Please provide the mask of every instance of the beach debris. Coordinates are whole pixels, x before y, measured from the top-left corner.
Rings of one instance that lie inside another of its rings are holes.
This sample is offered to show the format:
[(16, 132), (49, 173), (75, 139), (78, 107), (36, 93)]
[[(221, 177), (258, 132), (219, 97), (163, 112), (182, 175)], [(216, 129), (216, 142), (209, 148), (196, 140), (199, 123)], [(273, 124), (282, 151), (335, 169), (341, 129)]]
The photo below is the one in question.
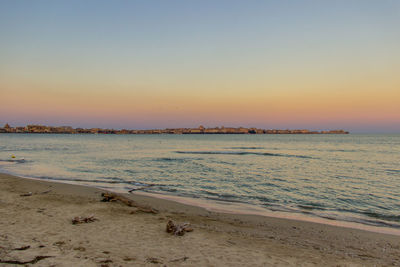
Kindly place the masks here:
[(58, 246), (62, 246), (66, 244), (65, 241), (56, 241), (58, 242), (54, 242), (53, 245)]
[(72, 220), (72, 224), (76, 224), (89, 223), (99, 220), (93, 216), (95, 215), (91, 215), (87, 217), (83, 217), (79, 216), (73, 218)]
[(103, 193), (101, 194), (103, 198), (102, 201), (105, 202), (120, 202), (130, 207), (135, 207), (137, 210), (138, 211), (149, 213), (157, 214), (158, 212), (158, 210), (152, 208), (147, 206), (143, 206), (138, 204), (134, 201), (128, 198), (117, 194), (111, 193)]
[(126, 256), (122, 259), (125, 261), (133, 261), (137, 259), (134, 257), (130, 257)]
[(227, 243), (234, 245), (236, 245), (236, 243), (231, 240), (229, 240), (228, 238)]
[(102, 201), (105, 202), (116, 202), (118, 201), (128, 206), (132, 207), (136, 207), (137, 205), (134, 201), (127, 198), (123, 196), (111, 193), (102, 193), (102, 197), (103, 197)]
[(53, 257), (55, 256), (36, 256), (35, 258), (29, 261), (11, 260), (4, 260), (0, 259), (0, 263), (10, 264), (21, 265), (31, 264), (35, 264), (40, 261), (44, 259)]
[(158, 214), (158, 210), (155, 209), (150, 207), (135, 207), (139, 210), (138, 211), (147, 213)]
[(19, 163), (24, 163), (25, 161), (25, 159), (23, 158), (18, 158), (14, 155), (11, 155), (9, 159), (5, 161)]
[(150, 207), (136, 207), (135, 206), (136, 210), (130, 212), (130, 214), (136, 214), (137, 212), (141, 212), (148, 213), (157, 214), (158, 212), (158, 211)]
[(37, 211), (38, 213), (42, 213), (47, 209), (45, 208), (38, 208)]
[(179, 236), (183, 236), (186, 232), (192, 232), (193, 230), (194, 229), (190, 227), (190, 223), (176, 224), (171, 220), (170, 219), (167, 223), (166, 228), (166, 232), (169, 233)]
[(17, 248), (12, 249), (14, 250), (19, 250), (20, 251), (29, 249), (31, 246), (29, 245), (25, 246), (19, 247)]
[(147, 262), (148, 262), (156, 264), (160, 264), (163, 262), (159, 259), (154, 257), (149, 257), (148, 259), (147, 257)]
[(111, 259), (105, 258), (98, 258), (97, 261), (99, 263), (112, 263), (113, 261)]
[(174, 262), (185, 261), (190, 258), (186, 256), (183, 257), (171, 260), (170, 261), (170, 262)]
[(35, 194), (35, 195), (40, 194), (46, 194), (51, 192), (53, 190), (48, 190), (38, 193), (27, 192), (27, 193), (20, 194), (21, 197), (26, 197), (31, 196)]

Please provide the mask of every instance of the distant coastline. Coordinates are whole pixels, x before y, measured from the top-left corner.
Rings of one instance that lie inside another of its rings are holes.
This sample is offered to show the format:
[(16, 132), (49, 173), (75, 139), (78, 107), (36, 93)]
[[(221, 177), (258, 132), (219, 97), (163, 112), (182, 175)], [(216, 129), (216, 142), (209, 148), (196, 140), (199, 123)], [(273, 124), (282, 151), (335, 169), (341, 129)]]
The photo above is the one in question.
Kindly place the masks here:
[(120, 130), (96, 128), (74, 128), (70, 126), (57, 126), (59, 127), (40, 125), (29, 125), (22, 127), (11, 127), (8, 123), (2, 128), (0, 128), (0, 133), (24, 133), (47, 134), (349, 134), (349, 132), (344, 130), (338, 130), (316, 131), (301, 129), (292, 130), (270, 129), (249, 128), (241, 127), (221, 127), (207, 128), (200, 126), (197, 128), (171, 128), (161, 129), (139, 130), (132, 130), (124, 129)]

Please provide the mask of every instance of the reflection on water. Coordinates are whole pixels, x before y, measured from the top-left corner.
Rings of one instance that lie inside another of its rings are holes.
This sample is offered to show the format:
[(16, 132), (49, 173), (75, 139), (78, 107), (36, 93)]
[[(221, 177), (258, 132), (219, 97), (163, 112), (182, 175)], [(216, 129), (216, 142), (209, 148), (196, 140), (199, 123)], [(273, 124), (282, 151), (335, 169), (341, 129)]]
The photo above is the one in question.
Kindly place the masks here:
[(7, 172), (18, 175), (76, 183), (120, 190), (138, 189), (143, 191), (195, 198), (216, 200), (228, 203), (245, 203), (270, 210), (303, 214), (336, 220), (360, 222), (365, 224), (394, 227), (400, 227), (400, 168), (400, 135), (54, 135), (0, 134), (0, 171)]

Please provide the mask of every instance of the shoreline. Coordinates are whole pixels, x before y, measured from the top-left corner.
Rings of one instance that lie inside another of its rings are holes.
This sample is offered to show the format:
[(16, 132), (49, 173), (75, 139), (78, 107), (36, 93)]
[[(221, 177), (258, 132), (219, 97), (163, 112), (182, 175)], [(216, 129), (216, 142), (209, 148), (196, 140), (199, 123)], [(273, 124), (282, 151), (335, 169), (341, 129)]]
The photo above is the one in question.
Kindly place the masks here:
[(328, 219), (314, 215), (309, 215), (301, 213), (296, 213), (280, 211), (271, 211), (258, 206), (244, 203), (237, 203), (203, 199), (194, 199), (186, 197), (162, 194), (137, 191), (134, 194), (152, 197), (160, 199), (168, 200), (184, 204), (185, 205), (193, 206), (203, 208), (209, 211), (220, 213), (257, 216), (271, 218), (269, 217), (275, 218), (299, 221), (308, 222), (345, 228), (362, 230), (371, 232), (400, 236), (400, 229), (390, 227), (369, 225), (355, 222), (330, 219)]
[(246, 203), (238, 203), (234, 202), (213, 200), (197, 198), (193, 198), (176, 195), (171, 195), (167, 194), (142, 191), (138, 190), (131, 193), (124, 190), (117, 190), (110, 188), (105, 188), (82, 184), (78, 182), (61, 180), (63, 181), (36, 178), (25, 176), (18, 176), (11, 173), (6, 173), (3, 169), (0, 175), (4, 174), (23, 179), (27, 179), (61, 184), (81, 186), (99, 190), (107, 191), (129, 196), (136, 196), (138, 195), (157, 199), (170, 201), (193, 207), (202, 208), (211, 212), (242, 215), (257, 216), (307, 222), (333, 226), (367, 231), (377, 233), (400, 236), (400, 229), (387, 226), (377, 226), (365, 224), (357, 222), (331, 219), (320, 217), (315, 215), (300, 213), (280, 211), (274, 211), (254, 205)]
[[(278, 265), (285, 266), (312, 265), (347, 266), (400, 265), (400, 240), (399, 236), (297, 220), (253, 215), (223, 213), (142, 194), (123, 194), (137, 203), (159, 210), (159, 214), (147, 214), (115, 202), (101, 202), (101, 193), (108, 191), (92, 187), (32, 179), (21, 178), (6, 174), (0, 174), (0, 235), (0, 260), (15, 259), (22, 261), (38, 255), (52, 256), (42, 260), (41, 264), (46, 266), (54, 264), (58, 266), (133, 266), (137, 265), (160, 266), (213, 266), (217, 265), (246, 266)], [(165, 224), (170, 219), (177, 222), (190, 222), (195, 230), (181, 237), (172, 236), (165, 232)], [(82, 216), (93, 214), (99, 221), (80, 225), (71, 225), (71, 219), (76, 216)], [(29, 245), (29, 249), (21, 251), (14, 248)], [(32, 192), (31, 196), (20, 196), (28, 192)]]

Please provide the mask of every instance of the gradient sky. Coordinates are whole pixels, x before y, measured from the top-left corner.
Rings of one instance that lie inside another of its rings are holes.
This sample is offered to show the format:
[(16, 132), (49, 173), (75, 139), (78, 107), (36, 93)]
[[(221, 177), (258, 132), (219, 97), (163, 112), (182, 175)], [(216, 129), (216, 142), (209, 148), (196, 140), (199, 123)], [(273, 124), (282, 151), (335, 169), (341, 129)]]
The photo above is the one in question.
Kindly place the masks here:
[(206, 1), (106, 1), (0, 0), (0, 124), (9, 123), (13, 126), (34, 123), (80, 127), (97, 127), (142, 129), (151, 128), (209, 126), (237, 126), (269, 128), (347, 129), (353, 132), (400, 132), (400, 0), (289, 1)]

